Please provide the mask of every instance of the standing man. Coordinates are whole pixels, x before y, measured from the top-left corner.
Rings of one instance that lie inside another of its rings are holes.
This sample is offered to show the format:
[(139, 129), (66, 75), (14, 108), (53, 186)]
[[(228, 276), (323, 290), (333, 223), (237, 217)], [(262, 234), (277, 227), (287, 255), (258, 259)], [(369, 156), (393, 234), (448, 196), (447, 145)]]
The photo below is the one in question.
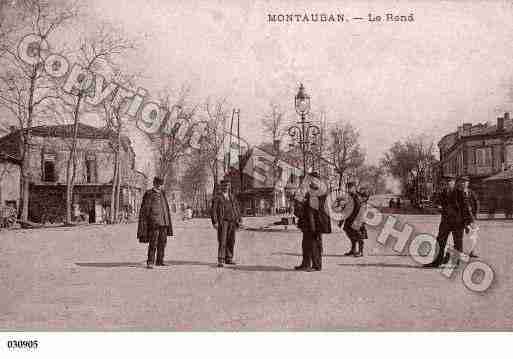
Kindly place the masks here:
[(240, 226), (242, 219), (237, 201), (232, 196), (230, 192), (230, 181), (222, 180), (220, 184), (220, 193), (216, 194), (213, 200), (211, 215), (211, 219), (213, 226), (217, 229), (218, 249), (218, 267), (223, 267), (224, 264), (233, 265), (237, 264), (233, 260), (234, 255), (235, 237), (236, 231)]
[[(426, 268), (435, 268), (444, 263), (444, 254), (447, 241), (449, 234), (452, 234), (454, 245), (454, 249), (459, 252), (463, 252), (463, 244), (462, 242), (464, 230), (468, 230), (468, 226), (473, 222), (472, 215), (465, 199), (463, 191), (457, 188), (455, 184), (455, 178), (451, 176), (446, 177), (447, 187), (440, 195), (440, 204), (442, 208), (441, 219), (437, 238), (438, 248), (438, 252), (433, 262), (425, 265)], [(459, 266), (459, 257), (454, 263)]]
[[(466, 176), (461, 176), (458, 180), (458, 184), (461, 191), (463, 192), (466, 203), (469, 207), (470, 213), (472, 216), (473, 223), (477, 220), (477, 216), (479, 212), (479, 202), (477, 196), (469, 187), (470, 178)], [(470, 257), (475, 258), (479, 257), (472, 250), (469, 254)]]
[(137, 235), (140, 243), (148, 243), (147, 269), (152, 269), (154, 264), (158, 266), (165, 266), (164, 259), (164, 253), (167, 241), (167, 237), (173, 235), (172, 225), (168, 202), (164, 192), (161, 188), (163, 184), (163, 180), (159, 177), (155, 177), (153, 183), (153, 188), (149, 190), (144, 194), (139, 214), (138, 230)]
[(298, 205), (297, 217), (299, 217), (297, 225), (303, 233), (302, 244), (303, 259), (301, 264), (295, 267), (296, 270), (315, 271), (322, 271), (322, 233), (331, 233), (331, 220), (326, 210), (327, 187), (320, 179), (318, 172), (313, 172), (305, 180), (305, 184), (308, 189), (302, 201)]
[(345, 212), (347, 216), (344, 222), (343, 229), (347, 236), (350, 240), (351, 244), (351, 249), (343, 256), (352, 256), (359, 257), (363, 256), (363, 232), (359, 229), (360, 228), (356, 229), (352, 227), (357, 216), (360, 211), (361, 205), (361, 201), (358, 195), (356, 185), (354, 182), (348, 182), (347, 187), (347, 191), (349, 195), (350, 200), (343, 214), (343, 216)]

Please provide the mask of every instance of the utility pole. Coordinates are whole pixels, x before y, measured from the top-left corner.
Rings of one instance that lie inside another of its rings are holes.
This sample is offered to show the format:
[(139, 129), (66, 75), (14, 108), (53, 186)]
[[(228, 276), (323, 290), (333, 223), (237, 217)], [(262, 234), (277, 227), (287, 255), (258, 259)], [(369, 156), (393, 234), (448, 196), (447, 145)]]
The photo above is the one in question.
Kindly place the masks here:
[(240, 187), (239, 192), (242, 193), (243, 191), (243, 174), (242, 169), (243, 171), (242, 162), (241, 146), (240, 141), (240, 109), (237, 109), (237, 133), (238, 145), (239, 169), (240, 183)]

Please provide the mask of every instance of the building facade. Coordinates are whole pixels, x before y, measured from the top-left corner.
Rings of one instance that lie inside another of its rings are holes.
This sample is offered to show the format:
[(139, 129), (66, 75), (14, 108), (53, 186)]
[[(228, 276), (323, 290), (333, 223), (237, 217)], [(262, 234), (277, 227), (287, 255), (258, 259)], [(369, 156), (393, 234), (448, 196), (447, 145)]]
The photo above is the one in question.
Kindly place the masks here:
[[(31, 142), (28, 156), (30, 189), (29, 193), (29, 219), (36, 222), (62, 222), (65, 217), (66, 183), (68, 162), (71, 150), (72, 125), (59, 125), (57, 126), (40, 126), (31, 128)], [(118, 135), (112, 131), (79, 124), (76, 148), (76, 161), (74, 165), (73, 215), (75, 220), (83, 220), (93, 223), (103, 223), (109, 218), (114, 171), (115, 153), (113, 145)], [(120, 161), (120, 191), (119, 210), (124, 215), (136, 216), (147, 182), (146, 175), (135, 170), (135, 154), (127, 136), (121, 136)], [(0, 145), (14, 157), (21, 158), (22, 132), (14, 131), (0, 139)]]
[(237, 195), (243, 214), (248, 215), (261, 215), (274, 214), (287, 211), (292, 207), (292, 202), (293, 196), (300, 184), (302, 171), (293, 163), (282, 158), (278, 158), (271, 153), (262, 148), (257, 147), (248, 151), (241, 159), (241, 167), (237, 165), (231, 168), (226, 177), (231, 183), (232, 190)]
[(21, 171), (20, 162), (16, 157), (0, 152), (0, 207), (5, 206), (11, 207), (17, 210), (19, 208), (20, 194), (20, 183)]
[(477, 194), (484, 207), (488, 207), (499, 195), (494, 188), (491, 188), (485, 180), (490, 177), (513, 167), (513, 122), (508, 113), (498, 118), (495, 124), (486, 123), (474, 125), (470, 123), (466, 123), (458, 127), (456, 131), (446, 135), (438, 143), (440, 154), (440, 170), (442, 176), (460, 176), (465, 175), (470, 177), (470, 186)]

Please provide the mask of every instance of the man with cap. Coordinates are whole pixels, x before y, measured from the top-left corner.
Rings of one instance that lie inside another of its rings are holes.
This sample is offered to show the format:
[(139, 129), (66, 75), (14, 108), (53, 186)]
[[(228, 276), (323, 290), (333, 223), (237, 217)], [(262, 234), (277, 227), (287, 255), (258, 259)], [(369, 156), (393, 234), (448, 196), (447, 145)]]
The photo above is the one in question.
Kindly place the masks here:
[(298, 226), (303, 233), (302, 244), (302, 253), (303, 257), (301, 265), (295, 267), (296, 270), (315, 271), (322, 271), (322, 233), (331, 233), (331, 220), (326, 210), (327, 186), (320, 179), (318, 172), (313, 172), (308, 175), (303, 182), (304, 197), (302, 191), (296, 198), (296, 209), (295, 213), (298, 218)]
[[(449, 234), (452, 234), (455, 250), (461, 253), (463, 249), (463, 232), (473, 221), (471, 212), (462, 190), (456, 187), (455, 177), (451, 176), (446, 176), (447, 187), (441, 193), (439, 199), (441, 207), (441, 221), (439, 227), (437, 239), (438, 247), (438, 252), (433, 262), (423, 266), (429, 268), (434, 268), (438, 267), (445, 262), (445, 249)], [(459, 258), (456, 258), (455, 264), (459, 265)]]
[(351, 249), (343, 256), (352, 256), (359, 257), (363, 256), (363, 240), (366, 236), (366, 232), (365, 227), (361, 228), (359, 226), (355, 227), (354, 223), (361, 209), (362, 201), (357, 191), (356, 183), (352, 182), (348, 182), (346, 188), (349, 196), (349, 200), (344, 209), (341, 215), (344, 219), (343, 224), (343, 229), (351, 244)]
[(223, 267), (224, 264), (233, 265), (237, 264), (233, 260), (234, 254), (235, 238), (236, 230), (240, 227), (242, 219), (237, 201), (232, 196), (230, 192), (230, 181), (222, 180), (220, 184), (218, 193), (214, 196), (212, 204), (211, 217), (212, 224), (217, 231), (218, 249), (218, 267)]
[[(463, 192), (466, 203), (469, 207), (473, 222), (477, 221), (477, 216), (479, 212), (479, 201), (476, 194), (469, 188), (470, 178), (467, 176), (462, 176), (458, 178), (457, 184), (460, 190)], [(473, 250), (469, 254), (470, 257), (474, 258), (478, 257)], [(468, 234), (468, 229), (466, 229), (466, 230)]]
[(148, 243), (147, 268), (152, 270), (154, 263), (158, 266), (165, 266), (164, 259), (164, 254), (168, 236), (172, 236), (173, 232), (169, 205), (164, 191), (162, 189), (163, 181), (160, 177), (155, 177), (153, 183), (153, 187), (144, 194), (139, 214), (138, 230), (137, 235), (140, 243)]

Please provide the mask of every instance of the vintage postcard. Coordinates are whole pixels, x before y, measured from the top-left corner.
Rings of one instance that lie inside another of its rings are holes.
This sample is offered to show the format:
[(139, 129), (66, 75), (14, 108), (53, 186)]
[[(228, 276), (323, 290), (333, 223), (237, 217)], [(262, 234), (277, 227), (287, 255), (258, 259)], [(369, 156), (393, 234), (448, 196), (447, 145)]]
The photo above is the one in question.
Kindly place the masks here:
[[(513, 234), (513, 1), (314, 1), (5, 0), (0, 3), (0, 330), (5, 332), (64, 331), (253, 331), (510, 331), (513, 324), (512, 240)], [(36, 350), (41, 343), (34, 337), (0, 343), (9, 352)]]

